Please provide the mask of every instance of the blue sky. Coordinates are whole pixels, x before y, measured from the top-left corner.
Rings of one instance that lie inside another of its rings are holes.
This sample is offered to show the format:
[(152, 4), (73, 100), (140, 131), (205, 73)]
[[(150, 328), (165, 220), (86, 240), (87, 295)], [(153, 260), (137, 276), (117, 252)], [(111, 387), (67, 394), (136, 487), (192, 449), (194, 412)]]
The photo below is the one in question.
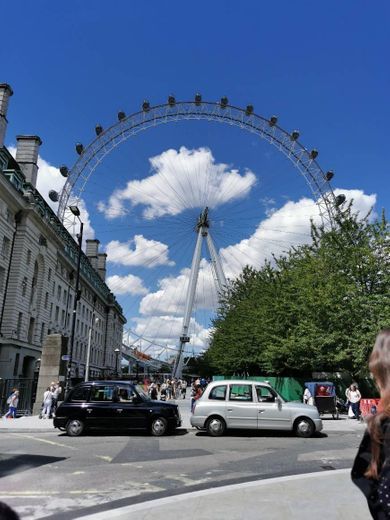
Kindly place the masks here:
[[(389, 207), (389, 163), (387, 154), (390, 74), (388, 65), (390, 6), (385, 0), (369, 4), (362, 1), (295, 2), (225, 1), (201, 2), (119, 1), (112, 3), (95, 1), (56, 3), (39, 1), (8, 3), (5, 11), (8, 22), (2, 26), (1, 81), (10, 83), (14, 90), (8, 115), (9, 123), (6, 145), (13, 146), (17, 134), (35, 133), (42, 137), (41, 157), (46, 168), (75, 163), (74, 142), (91, 142), (95, 124), (112, 125), (120, 108), (129, 114), (138, 110), (144, 98), (155, 104), (163, 102), (171, 92), (179, 99), (191, 99), (198, 90), (206, 100), (217, 100), (224, 94), (238, 107), (252, 103), (260, 116), (278, 115), (281, 126), (288, 130), (299, 129), (304, 146), (318, 148), (320, 165), (335, 171), (334, 188), (355, 191), (362, 209), (375, 199), (377, 211)], [(94, 174), (84, 196), (92, 228), (104, 247), (114, 240), (135, 249), (134, 235), (166, 245), (169, 261), (154, 267), (109, 262), (109, 276), (137, 276), (138, 293), (117, 294), (132, 327), (161, 342), (173, 344), (180, 319), (186, 275), (181, 271), (190, 265), (194, 237), (191, 228), (197, 209), (144, 221), (145, 204), (134, 205), (126, 218), (108, 219), (96, 209), (98, 201), (106, 204), (114, 189), (124, 190), (128, 181), (152, 176), (149, 159), (182, 146), (189, 150), (209, 149), (213, 158), (209, 164), (226, 164), (225, 175), (237, 168), (242, 179), (249, 170), (257, 179), (245, 197), (237, 197), (214, 210), (216, 246), (231, 252), (225, 252), (225, 268), (233, 276), (233, 257), (254, 255), (254, 263), (264, 260), (264, 251), (287, 246), (288, 235), (294, 243), (305, 240), (305, 203), (293, 206), (310, 194), (295, 169), (268, 144), (233, 128), (190, 122), (147, 131), (115, 150)], [(193, 325), (194, 343), (198, 349), (204, 345), (213, 297), (208, 288), (211, 272), (206, 262)], [(262, 220), (270, 217), (274, 236), (257, 228)], [(164, 335), (161, 331), (169, 316), (174, 318)], [(279, 241), (282, 225), (289, 226)], [(156, 305), (159, 290), (164, 303)], [(252, 251), (261, 243), (261, 253)]]

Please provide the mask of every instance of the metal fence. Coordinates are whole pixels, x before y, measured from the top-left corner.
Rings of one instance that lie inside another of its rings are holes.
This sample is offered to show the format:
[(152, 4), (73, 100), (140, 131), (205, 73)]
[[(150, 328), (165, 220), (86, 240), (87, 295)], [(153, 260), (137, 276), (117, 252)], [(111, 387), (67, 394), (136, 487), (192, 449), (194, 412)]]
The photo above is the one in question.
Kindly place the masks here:
[(12, 393), (14, 389), (19, 389), (19, 401), (17, 411), (17, 415), (31, 415), (32, 413), (33, 404), (35, 400), (37, 384), (37, 379), (18, 378), (16, 379), (0, 379), (0, 405), (1, 415), (8, 411), (7, 399)]

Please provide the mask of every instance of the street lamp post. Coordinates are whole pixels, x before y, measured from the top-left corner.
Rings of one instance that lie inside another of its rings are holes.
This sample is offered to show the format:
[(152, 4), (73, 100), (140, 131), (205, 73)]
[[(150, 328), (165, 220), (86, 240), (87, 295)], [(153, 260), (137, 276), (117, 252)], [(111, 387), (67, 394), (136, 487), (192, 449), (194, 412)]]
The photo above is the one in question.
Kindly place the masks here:
[(84, 379), (86, 383), (89, 379), (89, 372), (90, 360), (91, 342), (93, 327), (94, 323), (95, 325), (99, 322), (99, 318), (95, 318), (95, 314), (93, 312), (92, 316), (88, 335), (88, 339), (87, 352), (86, 359), (85, 374)]
[(116, 357), (116, 363), (115, 372), (117, 378), (119, 376), (118, 363), (119, 356), (120, 350), (121, 349), (117, 348), (114, 350)]
[(66, 396), (70, 388), (71, 369), (72, 365), (73, 351), (75, 331), (76, 319), (77, 305), (80, 298), (79, 290), (80, 278), (80, 270), (82, 251), (83, 223), (80, 218), (80, 212), (78, 206), (68, 206), (73, 215), (77, 217), (80, 223), (80, 230), (78, 236), (78, 253), (77, 266), (75, 288), (74, 302), (73, 309), (72, 320), (71, 335), (70, 342), (68, 350), (68, 358), (66, 378), (65, 385), (65, 394)]

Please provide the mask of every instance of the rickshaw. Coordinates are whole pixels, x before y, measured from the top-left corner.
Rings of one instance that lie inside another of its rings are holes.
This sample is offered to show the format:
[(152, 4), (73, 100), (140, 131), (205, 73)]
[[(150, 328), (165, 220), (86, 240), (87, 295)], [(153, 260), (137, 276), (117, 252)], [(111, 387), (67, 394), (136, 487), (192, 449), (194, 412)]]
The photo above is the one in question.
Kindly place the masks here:
[(339, 409), (338, 411), (336, 392), (334, 384), (331, 382), (319, 382), (305, 382), (305, 386), (309, 391), (312, 397), (312, 401), (319, 411), (320, 415), (327, 413), (332, 414), (333, 419), (339, 419)]

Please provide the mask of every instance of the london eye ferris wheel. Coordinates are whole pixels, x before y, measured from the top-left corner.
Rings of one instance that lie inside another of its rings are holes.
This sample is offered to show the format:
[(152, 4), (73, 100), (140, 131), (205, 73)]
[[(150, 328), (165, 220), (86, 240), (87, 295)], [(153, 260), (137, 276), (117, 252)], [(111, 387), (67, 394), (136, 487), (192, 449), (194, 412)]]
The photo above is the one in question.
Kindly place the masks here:
[(58, 216), (67, 228), (74, 226), (74, 217), (68, 210), (70, 205), (79, 205), (106, 249), (108, 265), (108, 285), (118, 297), (128, 321), (127, 335), (137, 347), (147, 349), (156, 356), (170, 355), (174, 360), (173, 375), (181, 375), (184, 358), (207, 347), (219, 296), (228, 284), (248, 264), (258, 268), (266, 260), (281, 254), (293, 245), (309, 242), (311, 220), (330, 228), (345, 196), (334, 192), (330, 184), (334, 172), (321, 168), (317, 160), (318, 152), (302, 145), (298, 130), (286, 131), (278, 123), (277, 116), (261, 117), (250, 104), (242, 109), (231, 105), (225, 96), (217, 102), (204, 101), (199, 93), (190, 101), (178, 101), (171, 94), (166, 103), (154, 106), (145, 100), (139, 111), (127, 116), (123, 111), (118, 112), (118, 122), (105, 129), (99, 123), (95, 128), (96, 136), (88, 146), (76, 145), (78, 158), (72, 168), (59, 168), (66, 181), (60, 194), (51, 191), (50, 197), (58, 202)]

